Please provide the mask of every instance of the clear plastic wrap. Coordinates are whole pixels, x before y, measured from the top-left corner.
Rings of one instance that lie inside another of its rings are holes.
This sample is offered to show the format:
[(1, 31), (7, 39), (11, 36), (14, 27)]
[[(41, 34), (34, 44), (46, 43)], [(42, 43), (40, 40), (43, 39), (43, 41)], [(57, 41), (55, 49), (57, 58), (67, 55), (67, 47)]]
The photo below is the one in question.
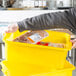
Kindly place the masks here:
[(45, 42), (37, 42), (37, 45), (49, 46), (54, 47), (64, 48), (65, 46), (66, 45), (61, 43), (57, 43)]
[(47, 32), (42, 30), (43, 31), (29, 31), (22, 35), (13, 40), (13, 41), (17, 42), (30, 43), (34, 44), (40, 41), (48, 36), (48, 33)]

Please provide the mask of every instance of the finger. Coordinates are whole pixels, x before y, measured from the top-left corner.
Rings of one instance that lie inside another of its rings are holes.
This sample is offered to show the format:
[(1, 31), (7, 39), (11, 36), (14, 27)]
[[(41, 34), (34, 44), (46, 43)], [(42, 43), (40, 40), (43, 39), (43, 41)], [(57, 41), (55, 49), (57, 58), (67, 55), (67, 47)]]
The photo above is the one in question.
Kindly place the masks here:
[(70, 40), (72, 43), (73, 44), (76, 42), (72, 40)]
[(8, 30), (7, 28), (4, 32), (6, 32), (4, 33), (8, 32)]
[(74, 43), (72, 47), (72, 48), (76, 48), (76, 43)]
[(72, 42), (73, 42), (73, 40), (69, 40)]
[(14, 29), (13, 28), (9, 26), (6, 30), (5, 32), (8, 33), (12, 33)]
[(10, 31), (5, 31), (5, 33), (10, 33)]
[(69, 40), (74, 43), (75, 41), (76, 43), (76, 39), (72, 40)]
[(9, 29), (5, 30), (5, 33), (11, 33), (11, 31), (12, 30)]

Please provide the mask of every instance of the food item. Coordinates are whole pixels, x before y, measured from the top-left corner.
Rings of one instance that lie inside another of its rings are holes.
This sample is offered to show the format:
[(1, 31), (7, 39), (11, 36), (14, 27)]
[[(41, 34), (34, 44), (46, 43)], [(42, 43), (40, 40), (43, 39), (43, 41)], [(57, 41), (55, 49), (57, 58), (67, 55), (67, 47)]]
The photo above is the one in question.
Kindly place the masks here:
[(50, 44), (47, 42), (48, 43), (44, 42), (38, 42), (35, 44), (40, 45), (48, 46)]
[(13, 41), (17, 42), (28, 43), (40, 45), (46, 46), (57, 47), (61, 48), (65, 48), (65, 45), (60, 43), (56, 43), (48, 42), (42, 42), (40, 41), (48, 36), (48, 33), (47, 32), (42, 30), (43, 31), (29, 31), (22, 35), (14, 39)]
[(49, 43), (48, 47), (49, 46), (54, 47), (65, 48), (65, 44), (57, 43)]
[(45, 42), (37, 42), (37, 45), (49, 46), (54, 47), (65, 48), (65, 44), (57, 43)]
[(12, 41), (18, 42), (29, 43), (30, 43), (34, 44), (42, 40), (43, 39), (48, 36), (48, 33), (47, 32), (42, 30), (43, 31), (29, 31), (19, 37), (18, 37)]

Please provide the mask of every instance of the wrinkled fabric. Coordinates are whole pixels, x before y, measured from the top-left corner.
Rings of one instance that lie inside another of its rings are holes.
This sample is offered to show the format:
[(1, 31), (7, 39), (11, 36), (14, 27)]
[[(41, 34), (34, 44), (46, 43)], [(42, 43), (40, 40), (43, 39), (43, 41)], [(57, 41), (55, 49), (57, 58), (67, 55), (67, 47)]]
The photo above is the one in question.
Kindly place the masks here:
[(18, 22), (19, 30), (21, 32), (25, 30), (43, 30), (47, 29), (60, 28), (64, 28), (68, 29), (75, 34), (76, 34), (76, 8), (72, 8), (66, 11), (62, 12), (61, 12), (47, 13), (36, 16), (35, 17), (27, 18), (22, 21)]

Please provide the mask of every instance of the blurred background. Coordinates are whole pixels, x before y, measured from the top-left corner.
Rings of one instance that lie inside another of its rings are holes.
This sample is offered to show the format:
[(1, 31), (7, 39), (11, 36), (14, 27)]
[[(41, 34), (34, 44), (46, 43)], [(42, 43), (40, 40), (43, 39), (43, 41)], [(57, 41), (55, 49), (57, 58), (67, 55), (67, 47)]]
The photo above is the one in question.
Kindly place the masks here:
[(24, 10), (29, 9), (65, 9), (69, 8), (74, 7), (76, 6), (76, 0), (0, 0), (0, 9), (11, 10), (16, 9), (16, 10), (20, 9)]

